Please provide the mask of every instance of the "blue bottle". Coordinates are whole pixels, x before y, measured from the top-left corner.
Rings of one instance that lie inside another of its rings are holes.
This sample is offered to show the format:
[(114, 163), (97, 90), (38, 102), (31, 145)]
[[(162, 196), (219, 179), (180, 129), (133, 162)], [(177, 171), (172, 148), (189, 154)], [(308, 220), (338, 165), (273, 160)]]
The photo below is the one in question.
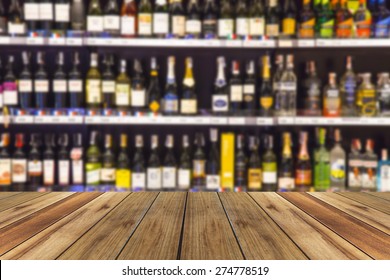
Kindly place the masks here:
[(382, 152), (382, 157), (378, 164), (377, 183), (377, 191), (382, 191), (382, 192), (386, 191), (390, 191), (390, 161), (388, 157), (387, 149), (383, 149)]
[(389, 38), (390, 30), (389, 32), (390, 26), (390, 11), (387, 9), (386, 4), (386, 0), (378, 0), (377, 4), (377, 10), (375, 14), (374, 20), (375, 24), (374, 37), (377, 38)]

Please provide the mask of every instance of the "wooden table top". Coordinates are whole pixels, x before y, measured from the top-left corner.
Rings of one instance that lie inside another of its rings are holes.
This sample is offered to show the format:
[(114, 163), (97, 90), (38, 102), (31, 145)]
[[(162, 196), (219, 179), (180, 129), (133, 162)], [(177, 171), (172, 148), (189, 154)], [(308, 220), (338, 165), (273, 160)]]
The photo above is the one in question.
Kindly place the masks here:
[(218, 259), (390, 259), (390, 193), (186, 193), (182, 192), (162, 193), (153, 192), (135, 193), (10, 193), (0, 193), (0, 259)]

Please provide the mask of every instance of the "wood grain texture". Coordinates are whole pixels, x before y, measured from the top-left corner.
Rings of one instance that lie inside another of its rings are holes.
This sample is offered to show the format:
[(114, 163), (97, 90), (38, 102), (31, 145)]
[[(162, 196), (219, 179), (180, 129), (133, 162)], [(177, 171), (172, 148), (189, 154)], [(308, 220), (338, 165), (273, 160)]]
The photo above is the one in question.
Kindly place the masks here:
[(48, 206), (69, 196), (73, 194), (69, 192), (52, 192), (54, 193), (49, 193), (45, 196), (41, 196), (30, 201), (20, 204), (16, 206), (0, 212), (0, 229), (33, 213), (38, 211)]
[(244, 259), (239, 246), (217, 194), (204, 192), (205, 193), (189, 193), (187, 200), (186, 216), (185, 216), (180, 259), (190, 259), (195, 260), (200, 259), (204, 260), (211, 259)]
[(128, 193), (119, 193), (107, 192), (88, 203), (54, 224), (48, 227), (1, 257), (3, 259), (55, 259), (72, 244), (83, 234), (93, 226), (97, 222), (129, 195)]
[(377, 197), (387, 200), (389, 200), (390, 202), (390, 192), (378, 192), (376, 193), (374, 192), (371, 192), (367, 193), (367, 194)]
[(300, 248), (310, 259), (334, 260), (355, 259), (371, 259), (365, 254), (350, 243), (304, 212), (277, 194), (275, 193), (250, 193), (253, 198), (262, 208)]
[(0, 200), (3, 199), (19, 194), (21, 193), (19, 192), (0, 192)]
[(0, 200), (0, 211), (3, 211), (10, 208), (22, 203), (32, 200), (36, 198), (48, 194), (46, 193), (30, 192), (27, 192), (23, 193), (18, 193), (17, 195), (13, 196)]
[(387, 214), (390, 214), (390, 204), (388, 201), (381, 199), (376, 198), (378, 197), (372, 196), (366, 193), (350, 192), (339, 192), (341, 193), (337, 193), (337, 194), (350, 199), (361, 203), (375, 209)]
[(185, 207), (186, 193), (178, 192), (164, 193), (160, 193), (140, 224), (139, 225), (118, 257), (118, 259), (157, 259), (161, 260), (172, 259), (176, 259), (177, 257)]
[(158, 194), (154, 192), (142, 192), (138, 193), (133, 193), (129, 196), (107, 215), (102, 219), (62, 254), (58, 259), (78, 259), (83, 260), (87, 259), (100, 260), (108, 260), (116, 258), (146, 213)]
[(310, 215), (353, 244), (374, 259), (390, 259), (390, 236), (345, 213), (330, 205), (306, 193), (281, 193), (279, 194)]
[(246, 259), (272, 259), (276, 260), (287, 259), (292, 260), (299, 259), (308, 259), (304, 254), (267, 214), (259, 207), (247, 193), (220, 193), (219, 195), (223, 204), (243, 252)]
[(370, 208), (367, 206), (334, 193), (311, 193), (309, 194), (329, 204), (350, 215), (390, 235), (390, 215), (384, 213), (374, 209)]
[(58, 221), (79, 208), (101, 195), (101, 193), (93, 192), (89, 193), (77, 193), (68, 197), (34, 213), (27, 217), (17, 221), (1, 229), (0, 230), (0, 240), (2, 241), (0, 244), (0, 255), (2, 255), (14, 247), (25, 241), (54, 223)]

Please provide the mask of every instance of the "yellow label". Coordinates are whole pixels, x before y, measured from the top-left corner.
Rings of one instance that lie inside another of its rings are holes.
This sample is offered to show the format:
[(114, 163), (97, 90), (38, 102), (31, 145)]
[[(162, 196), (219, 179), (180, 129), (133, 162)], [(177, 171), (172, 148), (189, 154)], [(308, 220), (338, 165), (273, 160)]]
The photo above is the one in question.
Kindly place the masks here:
[(253, 190), (257, 191), (261, 190), (262, 184), (262, 170), (259, 168), (249, 168), (248, 171), (248, 190)]
[(234, 133), (223, 133), (221, 137), (221, 187), (224, 188), (229, 189), (232, 191), (234, 187), (234, 160), (235, 144)]
[(273, 97), (261, 97), (260, 100), (261, 107), (265, 109), (270, 109), (272, 107), (273, 103)]
[(313, 38), (314, 36), (314, 30), (315, 22), (315, 18), (312, 19), (307, 21), (301, 24), (299, 32), (299, 36), (302, 38)]
[(160, 106), (159, 102), (158, 101), (154, 101), (150, 103), (149, 106), (150, 110), (153, 112), (157, 112), (159, 110)]
[(140, 13), (138, 16), (139, 22), (142, 23), (150, 24), (152, 21), (152, 15), (149, 13)]
[(287, 18), (283, 19), (283, 34), (286, 35), (294, 35), (296, 31), (296, 20), (292, 18)]
[(130, 189), (131, 183), (131, 174), (130, 170), (126, 169), (117, 169), (116, 172), (116, 187), (119, 188), (126, 189)]

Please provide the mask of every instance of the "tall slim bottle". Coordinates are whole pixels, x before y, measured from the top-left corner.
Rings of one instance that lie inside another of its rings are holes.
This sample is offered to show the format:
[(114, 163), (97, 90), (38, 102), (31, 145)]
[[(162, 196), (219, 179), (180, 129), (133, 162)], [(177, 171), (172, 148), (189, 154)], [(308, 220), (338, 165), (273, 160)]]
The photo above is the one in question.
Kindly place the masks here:
[(295, 189), (294, 168), (294, 161), (292, 155), (292, 149), (291, 134), (288, 132), (284, 132), (282, 138), (283, 138), (283, 142), (282, 155), (279, 167), (278, 176), (278, 191), (284, 192), (287, 191), (292, 191)]
[(42, 0), (39, 2), (39, 6), (40, 30), (44, 31), (45, 36), (50, 36), (53, 27), (54, 15), (54, 8), (53, 4), (51, 0)]
[(104, 21), (103, 14), (100, 2), (100, 0), (91, 0), (89, 4), (89, 6), (87, 14), (87, 32), (88, 32), (90, 36), (100, 36), (104, 29)]
[(361, 153), (361, 141), (358, 139), (352, 139), (351, 142), (351, 151), (348, 156), (348, 190), (351, 191), (361, 191), (362, 185), (363, 160), (363, 156)]
[(54, 6), (54, 29), (61, 32), (63, 36), (67, 34), (64, 33), (69, 29), (70, 17), (70, 0), (56, 0)]
[(229, 87), (227, 86), (227, 82), (225, 76), (225, 66), (226, 66), (224, 57), (218, 57), (217, 60), (217, 64), (218, 70), (216, 79), (214, 85), (214, 92), (212, 96), (212, 110), (214, 114), (223, 115), (228, 113), (230, 107), (229, 104)]
[(346, 63), (346, 71), (342, 77), (340, 83), (340, 92), (342, 100), (342, 115), (351, 117), (353, 116), (357, 116), (356, 100), (357, 88), (357, 77), (353, 70), (352, 60), (352, 56), (347, 56)]
[(138, 111), (144, 110), (146, 106), (146, 97), (145, 84), (145, 80), (143, 76), (143, 71), (141, 61), (137, 59), (135, 59), (133, 65), (133, 77), (131, 83), (131, 106), (133, 110)]
[(324, 89), (323, 100), (323, 116), (328, 117), (339, 117), (341, 114), (341, 99), (339, 87), (338, 87), (336, 79), (336, 73), (331, 72), (333, 73), (329, 73), (329, 81), (328, 85), (326, 85)]
[(165, 144), (166, 150), (165, 156), (163, 161), (162, 170), (162, 186), (163, 190), (168, 191), (172, 191), (176, 189), (177, 185), (177, 164), (173, 148), (174, 148), (174, 139), (173, 135), (167, 135)]
[(101, 173), (102, 165), (101, 156), (101, 152), (97, 142), (98, 132), (93, 130), (90, 135), (90, 141), (89, 146), (86, 153), (86, 163), (85, 167), (86, 173), (86, 191), (96, 191), (99, 189), (101, 181)]
[(243, 93), (243, 86), (242, 79), (240, 73), (240, 65), (239, 61), (235, 60), (232, 63), (232, 76), (229, 81), (230, 95), (230, 111), (234, 114), (240, 114), (242, 109)]
[(191, 57), (187, 57), (185, 61), (185, 73), (183, 81), (183, 87), (182, 93), (183, 91), (182, 97), (180, 101), (180, 114), (183, 115), (193, 115), (197, 114), (198, 110), (197, 101), (197, 96), (195, 86), (195, 80), (193, 74), (193, 61)]
[(80, 62), (79, 57), (79, 53), (75, 52), (73, 55), (72, 69), (70, 71), (68, 77), (68, 81), (69, 99), (70, 108), (81, 108), (83, 105), (83, 97), (84, 90), (83, 92), (84, 87), (83, 85), (84, 81), (81, 73), (79, 67)]
[(52, 87), (54, 95), (55, 102), (54, 103), (56, 109), (66, 108), (68, 103), (67, 104), (68, 96), (68, 91), (67, 74), (65, 73), (63, 65), (64, 65), (64, 54), (63, 52), (59, 52), (57, 56), (57, 68), (54, 74), (52, 82)]
[(377, 85), (377, 89), (379, 109), (379, 114), (382, 116), (390, 116), (390, 74), (388, 73), (380, 73), (378, 74)]
[[(206, 190), (211, 191), (217, 191), (219, 190), (221, 186), (220, 169), (220, 159), (217, 142), (218, 142), (218, 130), (216, 129), (210, 129), (210, 140), (211, 144), (209, 152), (209, 155), (206, 164)], [(195, 162), (194, 164), (194, 169), (195, 167)]]
[(281, 76), (280, 80), (280, 84), (277, 92), (275, 98), (275, 111), (276, 115), (281, 116), (296, 116), (296, 109), (297, 87), (297, 78), (294, 72), (294, 68), (293, 55), (287, 55), (287, 65), (286, 69)]
[(322, 84), (321, 80), (317, 75), (316, 69), (314, 61), (309, 61), (307, 67), (308, 65), (308, 75), (307, 79), (305, 79), (303, 84), (304, 88), (305, 95), (304, 110), (304, 115), (311, 116), (321, 116), (321, 88)]
[(93, 109), (100, 108), (102, 104), (102, 83), (101, 76), (100, 72), (98, 68), (98, 57), (97, 53), (91, 53), (90, 68), (87, 73), (86, 78), (86, 104), (87, 108)]
[(314, 152), (314, 187), (316, 191), (327, 191), (330, 187), (330, 154), (326, 146), (325, 140), (326, 138), (326, 129), (320, 128), (318, 132), (318, 142), (319, 146)]
[(3, 79), (3, 106), (12, 107), (17, 107), (19, 104), (19, 99), (17, 87), (17, 81), (16, 77), (14, 73), (14, 57), (15, 56), (12, 55), (8, 56), (8, 62), (6, 68), (6, 72)]
[(255, 62), (252, 60), (246, 64), (246, 76), (244, 81), (243, 90), (243, 108), (246, 115), (250, 115), (251, 116), (255, 115), (256, 105), (257, 101), (256, 100), (256, 87), (255, 66)]
[(70, 16), (71, 26), (72, 32), (78, 31), (79, 32), (84, 31), (86, 23), (85, 22), (85, 5), (83, 0), (72, 0), (72, 2), (70, 12)]
[(144, 144), (143, 137), (142, 135), (136, 135), (135, 138), (135, 151), (134, 156), (132, 162), (132, 166), (131, 181), (132, 191), (136, 192), (139, 191), (145, 191), (146, 189), (146, 172), (144, 154), (143, 148)]
[(205, 5), (204, 3), (202, 27), (203, 35), (205, 39), (213, 39), (217, 38), (218, 34), (218, 8), (215, 0), (206, 0)]
[(377, 13), (375, 14), (375, 18), (374, 37), (377, 38), (389, 38), (390, 32), (390, 11), (386, 6), (386, 0), (378, 0), (377, 3)]
[(261, 159), (259, 155), (258, 145), (258, 138), (253, 136), (250, 136), (249, 141), (250, 155), (248, 163), (248, 191), (260, 191), (262, 188), (262, 168)]
[(266, 13), (265, 30), (265, 34), (268, 38), (272, 39), (276, 39), (278, 38), (280, 34), (281, 24), (281, 19), (278, 7), (278, 0), (269, 0), (268, 4), (268, 8)]
[(201, 133), (196, 133), (195, 138), (195, 144), (196, 148), (195, 149), (192, 160), (192, 187), (194, 191), (198, 191), (204, 189), (206, 185), (206, 156), (204, 150), (205, 141), (204, 140), (204, 135)]
[(18, 0), (11, 0), (11, 3), (9, 7), (8, 14), (8, 34), (13, 37), (16, 36), (24, 36), (26, 33), (26, 23), (25, 23), (23, 11), (20, 4)]
[(37, 191), (42, 184), (42, 177), (43, 173), (42, 160), (40, 148), (41, 144), (41, 139), (40, 134), (34, 134), (36, 133), (30, 135), (30, 150), (28, 156), (27, 166), (28, 172), (28, 191)]
[(178, 190), (184, 191), (188, 191), (191, 187), (191, 173), (192, 167), (190, 149), (189, 139), (188, 135), (183, 135), (182, 138), (182, 148), (179, 161), (178, 170)]
[(109, 0), (106, 4), (106, 5), (103, 12), (104, 12), (103, 21), (103, 31), (111, 36), (115, 37), (119, 35), (120, 31), (120, 22), (119, 9), (118, 4), (116, 0)]
[(123, 3), (121, 9), (121, 35), (122, 37), (131, 38), (135, 37), (137, 34), (137, 26), (138, 22), (137, 17), (138, 17), (137, 12), (137, 5), (135, 0), (123, 0)]
[(184, 37), (186, 30), (186, 14), (183, 8), (182, 1), (183, 0), (170, 0), (170, 33), (172, 37), (176, 38), (180, 38)]
[(38, 69), (35, 73), (34, 80), (34, 90), (35, 94), (36, 108), (41, 109), (49, 108), (48, 107), (48, 97), (50, 89), (49, 79), (48, 74), (46, 70), (45, 62), (44, 58), (45, 54), (44, 52), (38, 52), (37, 55), (37, 59)]
[(68, 148), (69, 142), (69, 138), (68, 134), (60, 134), (58, 139), (58, 143), (59, 149), (57, 157), (58, 161), (58, 172), (57, 170), (58, 178), (58, 184), (59, 190), (66, 190), (69, 188), (70, 182), (70, 156)]
[(115, 107), (115, 103), (116, 95), (115, 97), (116, 89), (116, 76), (113, 70), (114, 60), (114, 58), (112, 54), (106, 54), (104, 57), (103, 63), (104, 65), (104, 69), (101, 76), (102, 78), (101, 84), (101, 88), (103, 99), (103, 108), (107, 109), (111, 109)]
[(159, 112), (161, 108), (161, 90), (159, 82), (159, 77), (158, 72), (157, 61), (155, 57), (152, 57), (151, 60), (150, 75), (149, 84), (146, 95), (149, 110), (155, 114)]
[(265, 9), (262, 0), (251, 0), (251, 3), (249, 11), (249, 34), (252, 39), (259, 39), (263, 36), (265, 35)]
[(162, 169), (159, 151), (159, 139), (158, 135), (152, 135), (151, 138), (151, 152), (148, 160), (147, 173), (147, 189), (150, 191), (158, 191), (162, 189)]
[(115, 189), (116, 175), (116, 159), (113, 150), (113, 144), (112, 135), (110, 134), (106, 134), (105, 137), (105, 149), (102, 155), (102, 165), (100, 177), (101, 179), (101, 190), (104, 191), (111, 191)]
[(153, 13), (152, 6), (150, 0), (142, 0), (139, 5), (138, 12), (138, 36), (141, 37), (151, 37), (152, 35), (152, 11)]
[(186, 36), (190, 38), (200, 38), (202, 33), (202, 26), (200, 8), (198, 2), (198, 0), (191, 0), (188, 2), (187, 9), (187, 15), (185, 24)]
[(347, 0), (340, 0), (338, 4), (338, 7), (336, 11), (335, 20), (335, 26), (336, 34), (335, 34), (337, 38), (351, 38), (353, 29), (354, 21), (352, 13), (349, 10), (347, 6)]
[(234, 19), (233, 10), (229, 0), (222, 0), (220, 3), (219, 17), (218, 22), (218, 38), (221, 39), (230, 39), (232, 38), (235, 31), (234, 30)]
[(82, 134), (80, 133), (75, 133), (77, 134), (73, 134), (73, 146), (70, 152), (71, 166), (71, 186), (70, 191), (83, 191), (84, 189), (85, 172), (84, 171), (84, 151)]
[(297, 191), (308, 191), (312, 186), (312, 167), (309, 154), (307, 145), (308, 141), (308, 133), (301, 130), (300, 135), (300, 147), (299, 152), (296, 163), (295, 172), (295, 186)]
[(265, 149), (262, 158), (262, 190), (265, 191), (276, 191), (277, 189), (277, 159), (275, 154), (273, 150), (273, 136), (271, 135), (266, 135), (265, 140)]
[(116, 80), (115, 101), (116, 108), (119, 110), (128, 110), (130, 107), (131, 103), (131, 84), (129, 76), (127, 74), (127, 63), (125, 59), (122, 59), (120, 63), (120, 72)]
[(301, 13), (300, 11), (299, 20), (299, 32), (298, 34), (299, 38), (306, 39), (310, 39), (315, 37), (316, 16), (314, 10), (312, 10), (311, 4), (311, 0), (303, 0), (303, 7)]
[(120, 151), (117, 158), (116, 180), (115, 185), (116, 191), (130, 191), (131, 185), (131, 176), (130, 163), (130, 159), (128, 155), (127, 142), (127, 135), (125, 134), (121, 134), (120, 137)]
[(178, 103), (179, 103), (177, 91), (177, 87), (175, 75), (175, 57), (171, 56), (169, 57), (168, 58), (168, 70), (166, 83), (165, 87), (165, 91), (163, 99), (162, 108), (163, 113), (167, 115), (173, 115), (178, 113), (179, 112)]
[(27, 172), (28, 168), (27, 161), (27, 157), (24, 151), (24, 134), (15, 134), (15, 149), (11, 161), (11, 170), (12, 174), (11, 178), (12, 182), (12, 191), (27, 191)]
[(37, 190), (40, 191), (52, 191), (55, 186), (56, 180), (56, 173), (57, 167), (56, 154), (54, 150), (56, 145), (55, 142), (55, 134), (45, 134), (44, 140), (45, 142), (45, 149), (43, 152), (43, 183), (42, 187)]
[(371, 13), (366, 7), (366, 0), (359, 0), (359, 8), (356, 12), (354, 16), (354, 18), (356, 29), (356, 37), (359, 38), (370, 38), (372, 29), (372, 17)]
[(342, 146), (341, 141), (341, 134), (339, 129), (336, 129), (334, 133), (334, 138), (335, 142), (334, 146), (330, 152), (330, 156), (331, 172), (330, 170), (331, 190), (333, 191), (341, 191), (345, 190), (346, 184), (346, 155), (345, 151)]
[(271, 80), (270, 73), (270, 59), (268, 55), (264, 55), (262, 59), (262, 82), (261, 87), (259, 93), (260, 115), (263, 116), (272, 116), (273, 114), (274, 102), (274, 95), (273, 93)]
[(390, 162), (388, 158), (388, 153), (387, 149), (382, 149), (381, 152), (381, 158), (378, 164), (377, 181), (377, 191), (386, 192), (390, 191)]
[(318, 12), (317, 21), (316, 20), (317, 26), (317, 36), (320, 38), (333, 38), (334, 34), (335, 18), (334, 12), (331, 6), (330, 0), (322, 0), (322, 3), (320, 11)]
[(28, 32), (35, 32), (39, 27), (40, 16), (39, 5), (40, 7), (39, 1), (33, 0), (25, 0), (23, 4), (23, 10), (24, 18)]
[(244, 135), (240, 134), (241, 135), (237, 135), (237, 142), (235, 158), (234, 179), (234, 189), (236, 192), (239, 191), (247, 191), (247, 176), (248, 160), (245, 152), (244, 141)]
[(365, 191), (376, 191), (377, 189), (377, 180), (376, 176), (377, 176), (378, 161), (378, 157), (374, 150), (374, 143), (373, 139), (367, 139), (366, 144), (366, 150), (364, 155), (363, 156), (363, 161), (362, 184), (362, 190)]
[(168, 7), (167, 0), (156, 0), (154, 7), (153, 14), (153, 35), (158, 38), (165, 38), (169, 32), (169, 24), (170, 20)]
[(297, 18), (298, 14), (296, 5), (294, 0), (285, 0), (284, 3), (283, 11), (282, 30), (282, 34), (283, 38), (294, 38), (296, 37), (297, 27)]
[(245, 39), (249, 34), (249, 12), (247, 7), (246, 0), (238, 0), (235, 8), (236, 24), (235, 28), (237, 37), (241, 39)]
[(9, 151), (10, 139), (10, 134), (8, 133), (2, 133), (1, 135), (0, 148), (0, 192), (3, 191), (10, 191), (11, 189), (11, 155)]
[(0, 35), (7, 35), (7, 20), (6, 13), (4, 8), (3, 1), (0, 1)]

